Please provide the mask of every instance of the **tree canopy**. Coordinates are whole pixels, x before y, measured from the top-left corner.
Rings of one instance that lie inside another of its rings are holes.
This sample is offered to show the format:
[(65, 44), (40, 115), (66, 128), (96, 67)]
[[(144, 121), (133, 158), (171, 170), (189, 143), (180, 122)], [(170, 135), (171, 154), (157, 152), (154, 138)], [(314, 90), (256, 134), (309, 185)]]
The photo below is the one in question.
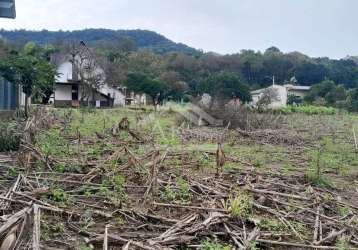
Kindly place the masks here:
[(53, 65), (44, 58), (42, 53), (43, 49), (32, 43), (27, 43), (21, 52), (12, 51), (6, 54), (3, 54), (0, 63), (0, 75), (10, 82), (21, 86), (26, 96), (25, 112), (27, 116), (27, 99), (32, 96), (37, 95), (44, 97), (49, 95), (49, 93), (52, 94), (54, 81), (56, 74), (56, 67)]

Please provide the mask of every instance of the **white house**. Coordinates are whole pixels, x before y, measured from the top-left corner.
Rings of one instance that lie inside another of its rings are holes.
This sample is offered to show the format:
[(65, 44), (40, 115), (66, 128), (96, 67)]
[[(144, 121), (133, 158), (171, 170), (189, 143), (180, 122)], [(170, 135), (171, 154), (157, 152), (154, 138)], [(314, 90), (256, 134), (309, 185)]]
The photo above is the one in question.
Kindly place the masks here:
[(97, 65), (95, 71), (96, 76), (101, 76), (100, 79), (99, 88), (93, 91), (95, 95), (86, 97), (88, 90), (86, 91), (80, 80), (80, 75), (77, 69), (79, 69), (78, 62), (69, 55), (58, 54), (53, 57), (52, 61), (57, 65), (57, 75), (54, 88), (54, 94), (52, 100), (55, 106), (59, 107), (72, 106), (76, 107), (81, 105), (86, 105), (90, 102), (98, 107), (124, 106), (126, 103), (126, 93), (120, 88), (108, 85), (105, 81), (104, 71)]
[[(94, 56), (88, 48), (82, 46), (85, 55), (74, 56), (62, 54), (57, 54), (53, 56), (52, 61), (57, 67), (57, 72), (58, 74), (54, 88), (54, 94), (51, 101), (58, 107), (66, 107), (70, 106), (77, 107), (81, 105), (88, 105), (89, 102), (97, 107), (102, 107), (123, 106), (133, 104), (146, 104), (146, 95), (141, 95), (128, 91), (126, 87), (121, 87), (109, 85), (106, 81), (105, 72), (96, 62)], [(98, 79), (98, 88), (93, 89), (94, 95), (86, 93), (89, 92), (81, 82), (80, 71), (81, 70), (83, 76), (90, 77)], [(86, 67), (90, 67), (94, 70), (86, 70)]]
[(252, 98), (252, 103), (250, 103), (254, 106), (258, 106), (257, 105), (262, 98), (269, 96), (269, 102), (268, 107), (273, 108), (277, 108), (282, 107), (287, 105), (288, 99), (290, 95), (294, 96), (301, 99), (308, 93), (311, 87), (309, 86), (299, 86), (290, 84), (280, 85), (273, 84), (270, 87), (256, 90), (251, 92)]

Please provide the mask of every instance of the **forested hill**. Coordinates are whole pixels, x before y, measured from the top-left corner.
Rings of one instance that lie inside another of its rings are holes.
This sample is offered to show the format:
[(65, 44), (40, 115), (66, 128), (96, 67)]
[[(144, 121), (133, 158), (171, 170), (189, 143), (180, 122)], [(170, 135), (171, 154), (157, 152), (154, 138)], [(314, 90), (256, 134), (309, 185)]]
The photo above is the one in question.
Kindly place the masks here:
[(137, 48), (144, 48), (149, 49), (157, 53), (175, 52), (179, 52), (191, 55), (197, 55), (202, 53), (200, 51), (181, 43), (176, 43), (155, 32), (146, 30), (120, 30), (98, 29), (89, 29), (74, 31), (49, 31), (45, 30), (39, 31), (31, 31), (23, 30), (7, 31), (2, 29), (0, 32), (0, 36), (13, 43), (22, 45), (29, 41), (32, 41), (39, 44), (50, 44), (62, 42), (84, 41), (89, 44), (110, 43), (114, 43), (122, 39), (128, 39), (132, 41)]

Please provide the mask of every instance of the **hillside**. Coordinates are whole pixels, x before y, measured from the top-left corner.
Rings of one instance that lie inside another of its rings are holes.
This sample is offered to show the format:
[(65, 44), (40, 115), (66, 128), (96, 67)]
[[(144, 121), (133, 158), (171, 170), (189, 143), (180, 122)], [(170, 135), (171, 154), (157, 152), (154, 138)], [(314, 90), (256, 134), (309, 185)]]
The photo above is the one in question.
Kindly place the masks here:
[(358, 65), (358, 56), (348, 56), (344, 59), (348, 60), (352, 60), (353, 61)]
[(44, 44), (60, 42), (84, 41), (89, 44), (97, 44), (102, 42), (111, 43), (124, 38), (128, 38), (133, 41), (138, 48), (144, 48), (149, 49), (157, 53), (180, 52), (192, 55), (196, 55), (201, 53), (200, 51), (181, 43), (176, 43), (155, 32), (146, 30), (120, 30), (98, 29), (89, 29), (73, 31), (47, 31), (49, 30), (35, 31), (19, 30), (9, 31), (1, 29), (0, 32), (0, 36), (11, 42), (18, 44), (23, 44), (29, 41), (33, 41), (39, 44)]

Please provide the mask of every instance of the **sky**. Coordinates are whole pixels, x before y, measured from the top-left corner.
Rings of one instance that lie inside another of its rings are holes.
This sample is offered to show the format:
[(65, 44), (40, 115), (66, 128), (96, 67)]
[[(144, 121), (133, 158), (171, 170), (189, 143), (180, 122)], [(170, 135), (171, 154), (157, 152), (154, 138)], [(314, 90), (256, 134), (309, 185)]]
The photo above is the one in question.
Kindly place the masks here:
[(298, 51), (314, 57), (323, 56), (334, 58), (342, 58), (348, 55), (358, 55), (358, 0), (353, 0), (16, 0), (17, 19), (13, 20), (9, 19), (0, 19), (0, 28), (8, 29), (53, 30), (77, 30), (87, 28), (131, 29), (148, 29), (159, 33), (176, 42), (180, 42), (196, 48), (223, 54), (238, 52), (243, 49), (251, 49), (263, 51), (270, 46), (276, 46), (285, 52)]

